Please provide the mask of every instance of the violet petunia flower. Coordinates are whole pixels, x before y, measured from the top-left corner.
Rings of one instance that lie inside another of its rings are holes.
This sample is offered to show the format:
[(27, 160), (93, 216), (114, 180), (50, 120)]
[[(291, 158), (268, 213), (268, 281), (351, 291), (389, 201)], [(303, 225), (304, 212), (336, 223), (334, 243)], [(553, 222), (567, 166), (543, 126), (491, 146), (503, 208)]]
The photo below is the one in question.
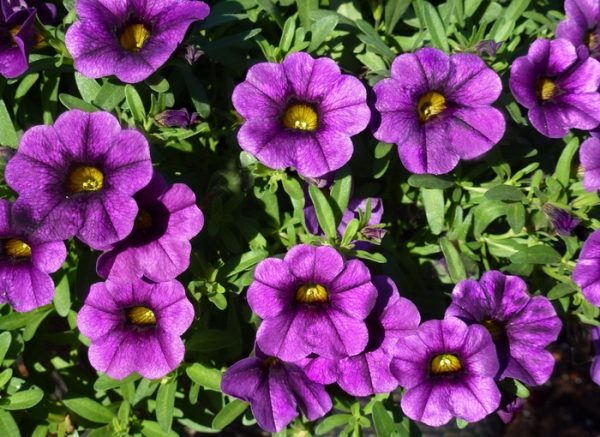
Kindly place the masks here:
[(134, 282), (120, 285), (109, 281), (93, 284), (77, 317), (77, 322), (80, 332), (91, 340), (88, 355), (91, 364), (98, 371), (103, 372), (113, 379), (122, 379), (134, 372), (148, 379), (158, 379), (175, 369), (183, 360), (185, 348), (180, 336), (188, 329), (194, 318), (194, 309), (192, 303), (187, 299), (184, 287), (177, 280), (155, 284), (140, 280)]
[(489, 331), (496, 346), (500, 366), (497, 376), (499, 380), (506, 378), (515, 378), (530, 386), (543, 384), (550, 378), (555, 362), (553, 355), (544, 348), (556, 339), (561, 330), (562, 324), (549, 300), (543, 296), (530, 296), (525, 282), (519, 276), (509, 276), (497, 271), (489, 271), (483, 274), (479, 282), (470, 279), (459, 282), (452, 291), (452, 303), (445, 312), (446, 317), (457, 317), (469, 324), (481, 324)]
[(53, 24), (56, 22), (57, 14), (57, 8), (54, 4), (40, 0), (0, 0), (2, 3), (2, 7), (6, 10), (12, 9), (15, 12), (26, 9), (35, 8), (35, 11), (41, 22), (45, 24)]
[(581, 222), (581, 221), (572, 215), (568, 211), (549, 203), (545, 203), (542, 208), (548, 219), (558, 235), (565, 236), (569, 236), (573, 231)]
[(600, 230), (596, 230), (590, 235), (584, 243), (574, 270), (572, 276), (573, 281), (582, 289), (583, 295), (590, 303), (600, 307)]
[(584, 141), (581, 145), (579, 152), (580, 161), (584, 171), (583, 178), (583, 183), (585, 190), (592, 192), (600, 190), (600, 138), (593, 136)]
[(469, 422), (475, 422), (494, 412), (499, 406), (501, 395), (494, 379), (499, 367), (494, 345), (490, 335), (485, 328), (479, 325), (467, 325), (459, 319), (451, 317), (443, 320), (431, 320), (422, 324), (414, 335), (400, 338), (396, 346), (395, 357), (392, 361), (391, 370), (398, 380), (400, 385), (406, 389), (401, 401), (401, 408), (406, 416), (431, 426), (440, 426), (446, 424), (453, 416)]
[(367, 396), (377, 393), (389, 393), (398, 387), (398, 380), (391, 374), (390, 367), (395, 345), (399, 338), (408, 335), (414, 334), (420, 322), (420, 315), (415, 305), (407, 299), (400, 296), (394, 282), (386, 276), (375, 276), (372, 281), (378, 292), (376, 304), (366, 320), (369, 333), (369, 341), (364, 351), (357, 355), (345, 358), (338, 361), (321, 357), (310, 358), (300, 361), (308, 377), (314, 381), (326, 384), (337, 382), (342, 389), (353, 396)]
[(332, 247), (317, 247), (301, 244), (290, 249), (283, 259), (273, 258), (265, 259), (257, 265), (252, 283), (247, 292), (248, 303), (254, 312), (263, 319), (257, 333), (257, 344), (266, 354), (287, 361), (297, 361), (313, 353), (328, 358), (340, 358), (359, 354), (367, 345), (369, 336), (365, 321), (375, 303), (377, 291), (372, 283), (369, 270), (362, 261), (355, 259), (347, 261)]
[(576, 47), (585, 46), (589, 51), (592, 57), (600, 60), (600, 3), (595, 0), (565, 0), (564, 7), (565, 5), (566, 19), (558, 24), (556, 31), (557, 38), (562, 38), (570, 41)]
[(0, 303), (8, 302), (17, 312), (26, 312), (47, 304), (52, 301), (54, 294), (54, 284), (49, 274), (58, 270), (66, 259), (67, 252), (64, 243), (60, 241), (42, 241), (31, 238), (19, 225), (11, 214), (12, 204), (4, 199), (0, 199)]
[(365, 129), (370, 119), (370, 111), (366, 102), (366, 91), (364, 85), (355, 77), (341, 73), (337, 64), (330, 58), (315, 59), (306, 53), (298, 52), (287, 56), (282, 63), (263, 62), (252, 66), (247, 73), (246, 80), (236, 87), (232, 95), (233, 106), (246, 119), (238, 134), (238, 141), (242, 149), (252, 154), (264, 165), (276, 169), (295, 167), (297, 172), (304, 177), (318, 177), (340, 168), (349, 161), (353, 153), (352, 137)]
[(28, 59), (29, 53), (34, 44), (36, 39), (34, 26), (35, 22), (36, 12), (34, 8), (21, 9), (14, 11), (7, 0), (0, 0), (0, 75), (9, 78), (14, 78), (19, 76), (28, 70)]
[(528, 117), (533, 127), (545, 136), (552, 138), (562, 138), (573, 128), (588, 130), (595, 128), (600, 124), (600, 94), (598, 90), (600, 83), (600, 63), (593, 58), (579, 59), (575, 46), (565, 39), (550, 40), (538, 39), (529, 48), (528, 54), (517, 58), (512, 64), (509, 83), (511, 91), (517, 101), (529, 110)]
[(381, 116), (381, 121), (374, 134), (378, 140), (396, 144), (402, 164), (412, 173), (444, 174), (453, 170), (460, 160), (477, 158), (487, 152), (501, 140), (505, 130), (505, 120), (501, 112), (491, 106), (501, 94), (502, 86), (499, 76), (476, 55), (464, 53), (449, 55), (435, 48), (423, 48), (413, 53), (402, 54), (395, 59), (391, 67), (391, 77), (378, 82), (374, 88), (376, 99), (374, 106)]
[(592, 327), (592, 343), (595, 354), (591, 367), (590, 371), (592, 379), (597, 385), (600, 385), (600, 327)]
[(74, 59), (75, 68), (86, 77), (97, 78), (114, 75), (123, 82), (132, 83), (143, 81), (165, 63), (176, 49), (190, 26), (193, 22), (204, 19), (209, 13), (209, 6), (200, 0), (164, 0), (158, 1), (116, 0), (77, 0), (76, 7), (80, 20), (76, 22), (67, 30), (65, 40), (67, 48)]
[(300, 367), (293, 363), (288, 363), (273, 357), (267, 356), (256, 346), (256, 356), (243, 359), (234, 364), (224, 373), (220, 387), (225, 394), (236, 397), (250, 403), (253, 414), (258, 424), (263, 430), (273, 433), (283, 430), (298, 414), (297, 409), (301, 410), (309, 420), (315, 420), (325, 415), (332, 407), (332, 401), (324, 386), (308, 379)]
[(22, 223), (26, 223), (33, 237), (48, 240), (63, 240), (75, 236), (95, 250), (106, 248), (124, 238), (131, 232), (138, 209), (133, 196), (151, 180), (152, 170), (148, 142), (140, 132), (132, 129), (121, 129), (117, 118), (106, 112), (87, 113), (77, 110), (71, 110), (60, 115), (52, 126), (36, 126), (26, 131), (21, 140), (17, 152), (6, 166), (5, 177), (8, 185), (19, 194), (15, 207), (15, 214)]
[(191, 245), (189, 240), (199, 233), (204, 223), (203, 214), (195, 203), (196, 199), (194, 193), (187, 185), (180, 183), (170, 185), (155, 171), (153, 178), (149, 184), (135, 195), (138, 211), (131, 234), (123, 240), (117, 243), (115, 247), (105, 252), (98, 258), (97, 271), (100, 276), (119, 283), (130, 282), (143, 276), (155, 282), (161, 282), (173, 279), (187, 269), (190, 263)]

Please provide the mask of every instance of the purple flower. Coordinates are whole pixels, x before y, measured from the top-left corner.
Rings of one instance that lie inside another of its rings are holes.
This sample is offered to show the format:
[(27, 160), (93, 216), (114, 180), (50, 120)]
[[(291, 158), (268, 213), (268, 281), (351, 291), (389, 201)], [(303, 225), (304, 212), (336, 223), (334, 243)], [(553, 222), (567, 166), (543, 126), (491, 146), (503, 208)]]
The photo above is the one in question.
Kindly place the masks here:
[(415, 305), (407, 299), (400, 296), (394, 282), (386, 276), (376, 276), (372, 280), (378, 291), (376, 304), (366, 321), (369, 334), (369, 341), (364, 351), (357, 355), (345, 358), (339, 361), (321, 357), (304, 359), (301, 363), (308, 377), (318, 382), (327, 384), (337, 382), (343, 390), (354, 396), (367, 396), (376, 393), (387, 393), (393, 391), (398, 385), (396, 378), (391, 374), (390, 365), (393, 355), (394, 347), (399, 338), (415, 333), (420, 321), (420, 315)]
[(143, 81), (166, 62), (182, 40), (191, 23), (205, 18), (209, 13), (209, 6), (202, 1), (192, 0), (165, 0), (157, 1), (121, 0), (77, 0), (76, 8), (81, 21), (76, 22), (67, 30), (65, 42), (68, 50), (74, 59), (75, 68), (84, 75), (91, 78), (98, 78), (115, 74), (120, 81), (131, 83)]
[(266, 431), (274, 433), (282, 430), (298, 415), (297, 408), (301, 410), (309, 420), (314, 420), (323, 416), (332, 408), (332, 402), (323, 385), (311, 381), (296, 364), (284, 362), (274, 357), (268, 357), (256, 347), (256, 357), (251, 357), (240, 360), (228, 369), (223, 376), (221, 386), (223, 393), (239, 398), (251, 404), (251, 408), (259, 426)]
[(374, 90), (376, 97), (375, 107), (382, 117), (374, 136), (379, 140), (396, 144), (402, 164), (411, 172), (439, 174), (448, 173), (457, 165), (460, 159), (473, 159), (489, 151), (503, 136), (505, 129), (505, 121), (501, 112), (490, 106), (500, 95), (502, 85), (499, 76), (476, 55), (463, 53), (450, 56), (435, 48), (423, 48), (414, 53), (402, 54), (395, 59), (391, 68), (391, 77), (376, 84)]
[(6, 181), (19, 195), (15, 205), (15, 213), (23, 223), (27, 223), (34, 237), (48, 240), (63, 240), (75, 236), (94, 249), (103, 249), (124, 238), (131, 232), (138, 209), (132, 196), (151, 180), (152, 170), (148, 143), (140, 132), (130, 129), (122, 130), (117, 119), (108, 112), (87, 113), (77, 110), (70, 110), (60, 115), (53, 126), (36, 126), (26, 131), (22, 138), (17, 152), (7, 165), (5, 175)]
[(600, 306), (600, 230), (597, 230), (588, 237), (584, 244), (575, 268), (572, 275), (574, 281), (582, 290), (584, 296), (588, 301), (597, 306)]
[(562, 39), (555, 40), (537, 39), (530, 47), (527, 55), (519, 57), (512, 64), (509, 83), (511, 91), (518, 102), (529, 110), (528, 117), (534, 128), (544, 135), (551, 138), (559, 138), (565, 136), (571, 128), (589, 130), (595, 128), (600, 122), (600, 94), (598, 90), (600, 83), (600, 63), (593, 58), (579, 59), (575, 47), (569, 41)]
[(600, 189), (600, 139), (594, 136), (589, 138), (582, 143), (579, 153), (580, 161), (584, 170), (584, 177), (583, 182), (584, 188), (588, 191), (593, 192)]
[(528, 385), (540, 385), (548, 380), (553, 370), (555, 362), (552, 354), (544, 348), (558, 337), (562, 325), (551, 303), (543, 296), (530, 297), (525, 281), (516, 276), (508, 276), (498, 271), (489, 271), (483, 274), (479, 282), (472, 280), (463, 280), (456, 285), (452, 293), (452, 303), (445, 312), (446, 317), (457, 317), (470, 324), (480, 323), (489, 331), (496, 346), (500, 367), (497, 375), (498, 379), (515, 378)]
[(560, 236), (569, 236), (575, 228), (579, 225), (581, 221), (573, 216), (567, 211), (561, 208), (555, 206), (549, 203), (545, 203), (543, 206), (543, 210), (549, 219), (553, 227)]
[(21, 9), (15, 12), (6, 0), (0, 0), (0, 6), (2, 10), (0, 14), (0, 75), (9, 78), (17, 77), (24, 73), (28, 68), (28, 58), (29, 52), (35, 43), (35, 33), (34, 28), (36, 12), (35, 8)]
[(600, 58), (600, 4), (595, 0), (565, 0), (566, 19), (558, 24), (556, 31), (557, 38), (563, 38), (569, 40), (574, 46), (578, 47), (582, 45), (586, 47), (594, 58)]
[(335, 62), (328, 58), (315, 59), (306, 53), (298, 52), (287, 56), (281, 64), (265, 62), (251, 66), (245, 80), (235, 88), (232, 98), (235, 109), (246, 119), (238, 134), (238, 141), (242, 149), (254, 155), (264, 165), (276, 169), (295, 167), (299, 174), (306, 177), (318, 177), (341, 167), (349, 161), (353, 152), (352, 136), (364, 130), (370, 120), (370, 112), (366, 100), (366, 89), (356, 77), (343, 74)]
[(100, 256), (97, 263), (97, 270), (99, 275), (114, 282), (131, 282), (143, 276), (155, 282), (161, 282), (173, 279), (188, 268), (190, 261), (191, 245), (189, 240), (198, 234), (204, 222), (202, 213), (195, 203), (196, 199), (194, 193), (187, 185), (180, 183), (168, 185), (156, 171), (149, 184), (134, 196), (139, 209), (131, 234), (113, 248)]
[(131, 283), (119, 285), (109, 281), (93, 284), (77, 317), (77, 323), (81, 333), (91, 340), (88, 356), (93, 367), (114, 379), (122, 379), (135, 371), (145, 378), (154, 379), (160, 378), (176, 368), (183, 359), (185, 347), (180, 337), (189, 327), (194, 317), (194, 308), (187, 298), (183, 286), (176, 280), (154, 284), (139, 280)]
[(186, 108), (183, 108), (179, 110), (166, 110), (160, 113), (155, 115), (155, 120), (163, 126), (167, 127), (171, 127), (188, 128), (195, 124), (199, 121), (199, 115), (195, 112), (190, 113)]
[(401, 400), (401, 408), (408, 417), (431, 426), (440, 426), (446, 424), (453, 416), (469, 422), (475, 422), (494, 412), (499, 405), (501, 396), (494, 379), (498, 369), (498, 360), (490, 334), (480, 325), (468, 326), (459, 319), (451, 317), (443, 320), (431, 320), (422, 324), (415, 335), (399, 338), (391, 368), (392, 372), (406, 390)]
[(63, 241), (45, 241), (33, 239), (21, 228), (11, 215), (12, 203), (0, 198), (0, 303), (9, 303), (16, 311), (26, 312), (47, 304), (52, 301), (54, 293), (54, 284), (49, 274), (58, 270), (66, 259), (66, 249)]
[(593, 360), (592, 365), (590, 370), (592, 379), (596, 384), (600, 385), (600, 328), (595, 326), (592, 330), (592, 342), (595, 353), (595, 356)]
[(15, 12), (26, 9), (34, 8), (41, 22), (45, 24), (52, 24), (56, 21), (57, 13), (56, 5), (48, 2), (43, 2), (40, 0), (0, 0), (3, 9), (7, 11), (11, 10)]
[(365, 321), (375, 303), (377, 291), (371, 281), (369, 270), (362, 261), (356, 260), (345, 261), (337, 251), (330, 247), (315, 247), (303, 244), (295, 246), (289, 250), (284, 259), (269, 258), (259, 263), (255, 271), (254, 280), (246, 293), (250, 308), (263, 319), (257, 333), (257, 344), (266, 354), (288, 361), (297, 361), (313, 353), (329, 358), (339, 358), (356, 355), (364, 350), (367, 345), (369, 337)]
[(500, 406), (497, 413), (501, 420), (506, 424), (510, 423), (513, 419), (516, 414), (522, 410), (525, 404), (524, 400), (515, 396), (511, 394), (510, 395), (503, 391)]

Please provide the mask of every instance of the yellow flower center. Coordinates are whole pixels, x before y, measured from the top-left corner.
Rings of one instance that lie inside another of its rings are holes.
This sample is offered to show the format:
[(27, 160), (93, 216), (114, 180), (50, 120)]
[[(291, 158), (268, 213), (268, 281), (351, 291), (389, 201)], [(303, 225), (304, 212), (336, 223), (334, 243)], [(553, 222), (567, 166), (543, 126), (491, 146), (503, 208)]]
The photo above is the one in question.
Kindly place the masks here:
[(328, 293), (327, 289), (323, 286), (319, 284), (304, 284), (299, 287), (296, 292), (295, 298), (298, 303), (313, 304), (317, 304), (324, 303), (328, 301)]
[(462, 370), (462, 364), (459, 358), (452, 354), (441, 354), (435, 356), (432, 360), (430, 366), (431, 373), (435, 375), (447, 375), (456, 373)]
[(304, 131), (313, 131), (317, 129), (318, 125), (318, 117), (317, 113), (313, 107), (309, 105), (301, 103), (295, 103), (288, 106), (285, 111), (282, 120), (284, 126), (289, 129)]
[(16, 45), (15, 39), (18, 32), (20, 31), (21, 27), (22, 26), (16, 25), (9, 28), (9, 32), (12, 42)]
[(419, 118), (422, 123), (427, 121), (443, 112), (446, 108), (446, 101), (445, 97), (441, 94), (435, 91), (431, 91), (422, 96), (419, 100), (417, 105)]
[(483, 325), (488, 331), (491, 335), (493, 340), (496, 341), (499, 339), (502, 333), (502, 327), (492, 319), (485, 319), (482, 323)]
[(146, 307), (142, 306), (136, 306), (127, 310), (127, 318), (130, 323), (134, 325), (141, 326), (156, 326), (156, 317), (154, 312), (150, 309)]
[(275, 365), (279, 363), (279, 359), (278, 359), (275, 357), (268, 357), (264, 359), (263, 363), (262, 363), (264, 367), (270, 367)]
[(72, 170), (68, 178), (67, 184), (67, 188), (71, 193), (88, 192), (92, 192), (102, 190), (104, 183), (104, 175), (98, 168), (91, 166), (79, 166)]
[(9, 239), (4, 242), (4, 249), (6, 254), (11, 257), (16, 258), (31, 258), (31, 248), (28, 244), (21, 240), (17, 239)]
[(536, 87), (536, 93), (538, 98), (542, 101), (546, 101), (554, 97), (556, 92), (556, 84), (550, 79), (545, 77), (538, 80)]
[(598, 44), (598, 39), (595, 33), (593, 32), (589, 32), (584, 36), (584, 41), (586, 45), (589, 49), (595, 49)]
[(143, 230), (148, 229), (152, 227), (152, 218), (150, 214), (145, 210), (140, 208), (134, 222), (134, 229), (139, 230)]
[(124, 49), (131, 52), (139, 52), (143, 47), (151, 34), (149, 29), (143, 23), (133, 23), (128, 25), (124, 28), (119, 36), (119, 42)]

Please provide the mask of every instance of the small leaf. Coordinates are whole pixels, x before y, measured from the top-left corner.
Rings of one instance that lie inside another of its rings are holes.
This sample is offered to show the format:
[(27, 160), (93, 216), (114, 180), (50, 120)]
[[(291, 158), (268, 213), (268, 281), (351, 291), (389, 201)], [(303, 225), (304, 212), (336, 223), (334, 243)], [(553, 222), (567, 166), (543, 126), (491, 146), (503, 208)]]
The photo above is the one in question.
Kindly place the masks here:
[(551, 300), (555, 300), (574, 293), (577, 291), (577, 287), (571, 283), (562, 283), (554, 286), (547, 294), (547, 298)]
[(425, 1), (423, 4), (423, 15), (425, 22), (425, 28), (429, 31), (432, 43), (438, 48), (447, 53), (449, 52), (449, 46), (444, 25), (435, 7), (429, 2)]
[(68, 109), (79, 109), (87, 112), (91, 112), (98, 111), (98, 108), (92, 104), (78, 98), (69, 94), (61, 93), (58, 97), (61, 103)]
[(337, 208), (334, 209), (334, 213), (336, 218), (336, 225), (340, 223), (342, 217), (345, 210), (347, 209), (352, 190), (352, 177), (348, 167), (347, 166), (340, 170), (336, 174), (336, 178), (330, 190), (330, 197)]
[(249, 404), (240, 400), (235, 399), (224, 406), (214, 418), (212, 422), (212, 426), (214, 429), (221, 430), (234, 421), (238, 417), (248, 408)]
[(452, 243), (447, 237), (440, 238), (440, 246), (444, 255), (448, 267), (448, 271), (451, 279), (455, 284), (467, 278), (464, 264), (458, 251)]
[[(310, 44), (307, 50), (309, 52), (313, 52), (319, 48), (324, 42), (332, 33), (335, 29), (339, 22), (339, 18), (335, 15), (327, 15), (313, 23), (310, 28), (311, 30), (311, 37)], [(308, 0), (299, 0), (305, 2)]]
[(549, 246), (545, 245), (536, 245), (521, 250), (509, 257), (511, 262), (517, 264), (557, 264), (561, 262), (561, 255), (556, 250)]
[(71, 306), (70, 287), (67, 274), (64, 274), (61, 279), (56, 286), (55, 293), (53, 301), (56, 311), (61, 317), (66, 317), (69, 313)]
[(349, 414), (338, 414), (327, 417), (320, 422), (315, 429), (315, 435), (323, 435), (328, 433), (334, 429), (341, 426), (346, 425), (353, 420), (353, 416)]
[(0, 145), (4, 145), (13, 148), (17, 148), (18, 140), (18, 136), (13, 124), (12, 119), (8, 111), (4, 100), (0, 100)]
[(21, 435), (18, 426), (10, 413), (6, 411), (0, 410), (0, 435), (8, 437), (20, 437)]
[(146, 120), (146, 115), (144, 106), (141, 98), (134, 86), (128, 84), (125, 88), (125, 95), (127, 103), (131, 111), (134, 118), (137, 122), (142, 123)]
[(296, 20), (295, 16), (291, 16), (285, 21), (280, 40), (279, 47), (283, 53), (287, 53), (291, 46), (293, 41), (296, 28)]
[(437, 189), (444, 189), (452, 187), (454, 185), (454, 181), (444, 177), (437, 176), (425, 174), (413, 174), (408, 179), (408, 184), (414, 187), (420, 188)]
[(372, 415), (374, 423), (375, 430), (378, 437), (387, 437), (392, 435), (396, 430), (396, 426), (394, 421), (380, 400), (373, 404)]
[(354, 218), (347, 225), (342, 238), (341, 246), (348, 246), (355, 237), (357, 232), (359, 228), (360, 223), (358, 219)]
[(485, 193), (485, 197), (490, 200), (507, 201), (520, 201), (525, 199), (526, 197), (522, 191), (518, 188), (514, 186), (508, 185), (498, 185), (491, 188)]
[(205, 388), (211, 390), (219, 392), (221, 391), (220, 387), (221, 383), (222, 375), (221, 371), (213, 368), (209, 368), (199, 363), (196, 363), (186, 369), (186, 373), (190, 378), (193, 381)]
[(38, 404), (44, 396), (44, 392), (38, 388), (31, 388), (31, 389), (20, 391), (10, 396), (0, 399), (0, 408), (7, 410), (22, 410), (30, 408)]
[(177, 386), (177, 379), (173, 379), (166, 383), (161, 383), (159, 387), (156, 399), (156, 415), (157, 421), (161, 427), (162, 430), (168, 433), (171, 429), (174, 410), (175, 397)]
[(321, 192), (319, 188), (313, 185), (309, 185), (309, 194), (314, 206), (318, 221), (321, 228), (330, 240), (334, 240), (337, 235), (334, 213), (325, 195)]
[(437, 189), (433, 189), (421, 188), (421, 192), (427, 220), (431, 232), (435, 235), (439, 235), (442, 231), (444, 223), (445, 206), (443, 190)]
[(11, 343), (11, 334), (8, 332), (4, 332), (0, 333), (0, 365), (4, 359), (9, 348)]
[(99, 403), (89, 398), (80, 397), (80, 398), (63, 399), (63, 403), (72, 411), (81, 417), (87, 420), (98, 423), (107, 424), (111, 422), (116, 416), (112, 411)]
[(410, 6), (411, 0), (392, 0), (386, 2), (384, 13), (384, 20), (386, 32), (389, 35), (393, 35), (393, 31), (396, 25), (406, 11), (409, 6)]

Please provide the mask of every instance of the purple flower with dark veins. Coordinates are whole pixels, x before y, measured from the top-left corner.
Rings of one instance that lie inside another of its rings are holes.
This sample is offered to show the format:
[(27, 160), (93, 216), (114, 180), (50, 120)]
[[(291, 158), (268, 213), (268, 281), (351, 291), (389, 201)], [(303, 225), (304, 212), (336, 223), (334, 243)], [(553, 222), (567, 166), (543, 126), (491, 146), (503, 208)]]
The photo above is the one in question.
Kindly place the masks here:
[(128, 0), (77, 0), (76, 7), (80, 20), (71, 25), (66, 33), (65, 42), (68, 50), (74, 60), (75, 68), (85, 76), (91, 78), (97, 78), (114, 75), (123, 82), (132, 83), (143, 81), (162, 66), (174, 52), (192, 23), (205, 18), (209, 13), (209, 6), (200, 0), (172, 0), (150, 1)]
[(163, 126), (168, 127), (188, 128), (195, 124), (199, 122), (199, 115), (195, 112), (190, 113), (186, 108), (184, 108), (177, 110), (166, 110), (160, 113), (155, 115), (155, 120)]
[(36, 40), (34, 27), (36, 14), (35, 8), (20, 9), (15, 12), (7, 0), (0, 0), (0, 75), (9, 78), (14, 78), (19, 76), (25, 72), (28, 68), (28, 55)]
[(505, 132), (505, 120), (501, 112), (491, 106), (498, 98), (502, 89), (501, 81), (497, 73), (486, 65), (477, 55), (464, 53), (455, 54), (450, 56), (435, 48), (422, 48), (413, 53), (402, 54), (395, 59), (391, 67), (391, 77), (378, 82), (373, 89), (376, 96), (375, 108), (381, 115), (380, 123), (373, 135), (379, 140), (396, 144), (402, 164), (412, 173), (444, 174), (453, 170), (461, 159), (474, 159), (484, 154), (500, 141)]
[(564, 5), (567, 18), (559, 23), (556, 30), (556, 37), (567, 39), (577, 47), (584, 45), (589, 51), (591, 56), (600, 60), (600, 3), (595, 0), (565, 0)]
[(600, 307), (600, 230), (596, 230), (590, 235), (584, 243), (575, 268), (572, 275), (573, 280), (578, 286), (582, 288), (583, 296), (592, 304)]
[(587, 130), (595, 129), (600, 123), (600, 94), (598, 90), (600, 83), (600, 63), (593, 58), (579, 59), (575, 46), (565, 39), (550, 40), (538, 39), (529, 48), (528, 54), (517, 58), (512, 64), (509, 83), (511, 91), (517, 101), (529, 110), (528, 117), (533, 127), (545, 136), (552, 138), (562, 138), (573, 128)]
[(515, 415), (519, 413), (523, 408), (525, 404), (523, 399), (507, 393), (502, 390), (502, 396), (500, 406), (497, 413), (501, 420), (506, 424), (510, 423), (513, 419)]
[(594, 192), (600, 189), (600, 138), (593, 134), (593, 136), (584, 141), (581, 145), (579, 152), (580, 161), (584, 171), (583, 178), (583, 184), (586, 191)]
[(543, 210), (558, 235), (565, 236), (569, 236), (575, 228), (579, 225), (581, 221), (562, 208), (557, 207), (549, 203), (545, 203), (543, 206)]
[(138, 278), (145, 277), (157, 283), (173, 279), (187, 269), (190, 263), (191, 245), (189, 240), (198, 234), (204, 223), (203, 214), (197, 206), (194, 193), (187, 185), (180, 183), (169, 185), (156, 171), (151, 182), (134, 196), (138, 206), (138, 211), (131, 234), (117, 244), (98, 258), (97, 271), (99, 275), (114, 282), (131, 282)]
[(106, 249), (131, 233), (138, 210), (133, 195), (151, 181), (152, 169), (148, 142), (140, 132), (132, 129), (122, 129), (116, 117), (106, 112), (89, 113), (78, 110), (70, 110), (60, 115), (52, 126), (36, 126), (27, 130), (21, 139), (17, 152), (6, 166), (5, 175), (7, 184), (19, 194), (14, 207), (15, 215), (33, 236), (47, 241), (68, 239), (75, 236), (94, 249)]
[(12, 203), (0, 198), (0, 303), (9, 303), (17, 312), (26, 312), (50, 303), (54, 295), (54, 284), (49, 274), (58, 270), (66, 259), (67, 252), (64, 243), (60, 241), (46, 241), (33, 239), (26, 231), (20, 228), (19, 223), (11, 215)]
[(293, 166), (302, 177), (319, 177), (340, 168), (349, 161), (353, 153), (352, 137), (365, 129), (370, 119), (370, 111), (366, 101), (366, 89), (358, 79), (350, 75), (342, 74), (337, 64), (331, 59), (325, 57), (315, 59), (305, 52), (297, 52), (287, 56), (282, 63), (265, 62), (254, 65), (249, 69), (245, 80), (236, 87), (232, 95), (233, 106), (246, 119), (238, 134), (238, 141), (242, 149), (252, 154), (263, 164), (275, 170)]
[(243, 400), (249, 403), (259, 426), (265, 431), (273, 433), (283, 430), (298, 414), (297, 409), (301, 410), (309, 420), (315, 420), (325, 415), (332, 408), (332, 401), (324, 386), (308, 379), (300, 367), (293, 363), (288, 363), (271, 356), (267, 356), (256, 346), (256, 356), (243, 359), (231, 366), (223, 375), (221, 386), (223, 393)]
[(257, 333), (257, 344), (266, 354), (288, 361), (297, 361), (312, 354), (337, 359), (358, 354), (364, 350), (369, 340), (368, 330), (365, 321), (376, 301), (377, 291), (371, 280), (370, 272), (362, 261), (355, 259), (347, 261), (332, 247), (318, 247), (302, 244), (291, 248), (283, 259), (267, 258), (257, 265), (252, 283), (247, 292), (248, 303), (254, 312), (263, 319)]
[(499, 380), (506, 378), (515, 378), (530, 386), (544, 384), (550, 377), (556, 362), (553, 357), (545, 348), (558, 337), (562, 324), (549, 300), (543, 296), (532, 296), (528, 293), (526, 284), (520, 277), (505, 275), (499, 271), (489, 271), (484, 273), (479, 281), (471, 280), (463, 280), (456, 285), (452, 293), (452, 303), (445, 312), (446, 317), (457, 317), (469, 324), (481, 324), (489, 331), (496, 346), (500, 366), (497, 376)]
[(390, 368), (402, 387), (406, 389), (401, 401), (401, 408), (406, 416), (431, 426), (440, 426), (446, 424), (454, 417), (470, 422), (478, 421), (497, 410), (502, 396), (493, 378), (498, 370), (498, 361), (490, 333), (481, 325), (468, 325), (456, 318), (450, 317), (443, 320), (431, 320), (424, 323), (418, 328), (416, 334), (400, 338), (396, 346), (395, 357)]
[(183, 359), (185, 348), (180, 336), (188, 329), (194, 318), (194, 309), (192, 303), (187, 299), (184, 287), (176, 280), (154, 284), (139, 279), (134, 282), (120, 285), (109, 281), (93, 284), (77, 317), (77, 324), (81, 333), (91, 340), (88, 354), (90, 362), (95, 369), (106, 374), (111, 378), (119, 380), (135, 372), (148, 379), (158, 379), (177, 368)]

